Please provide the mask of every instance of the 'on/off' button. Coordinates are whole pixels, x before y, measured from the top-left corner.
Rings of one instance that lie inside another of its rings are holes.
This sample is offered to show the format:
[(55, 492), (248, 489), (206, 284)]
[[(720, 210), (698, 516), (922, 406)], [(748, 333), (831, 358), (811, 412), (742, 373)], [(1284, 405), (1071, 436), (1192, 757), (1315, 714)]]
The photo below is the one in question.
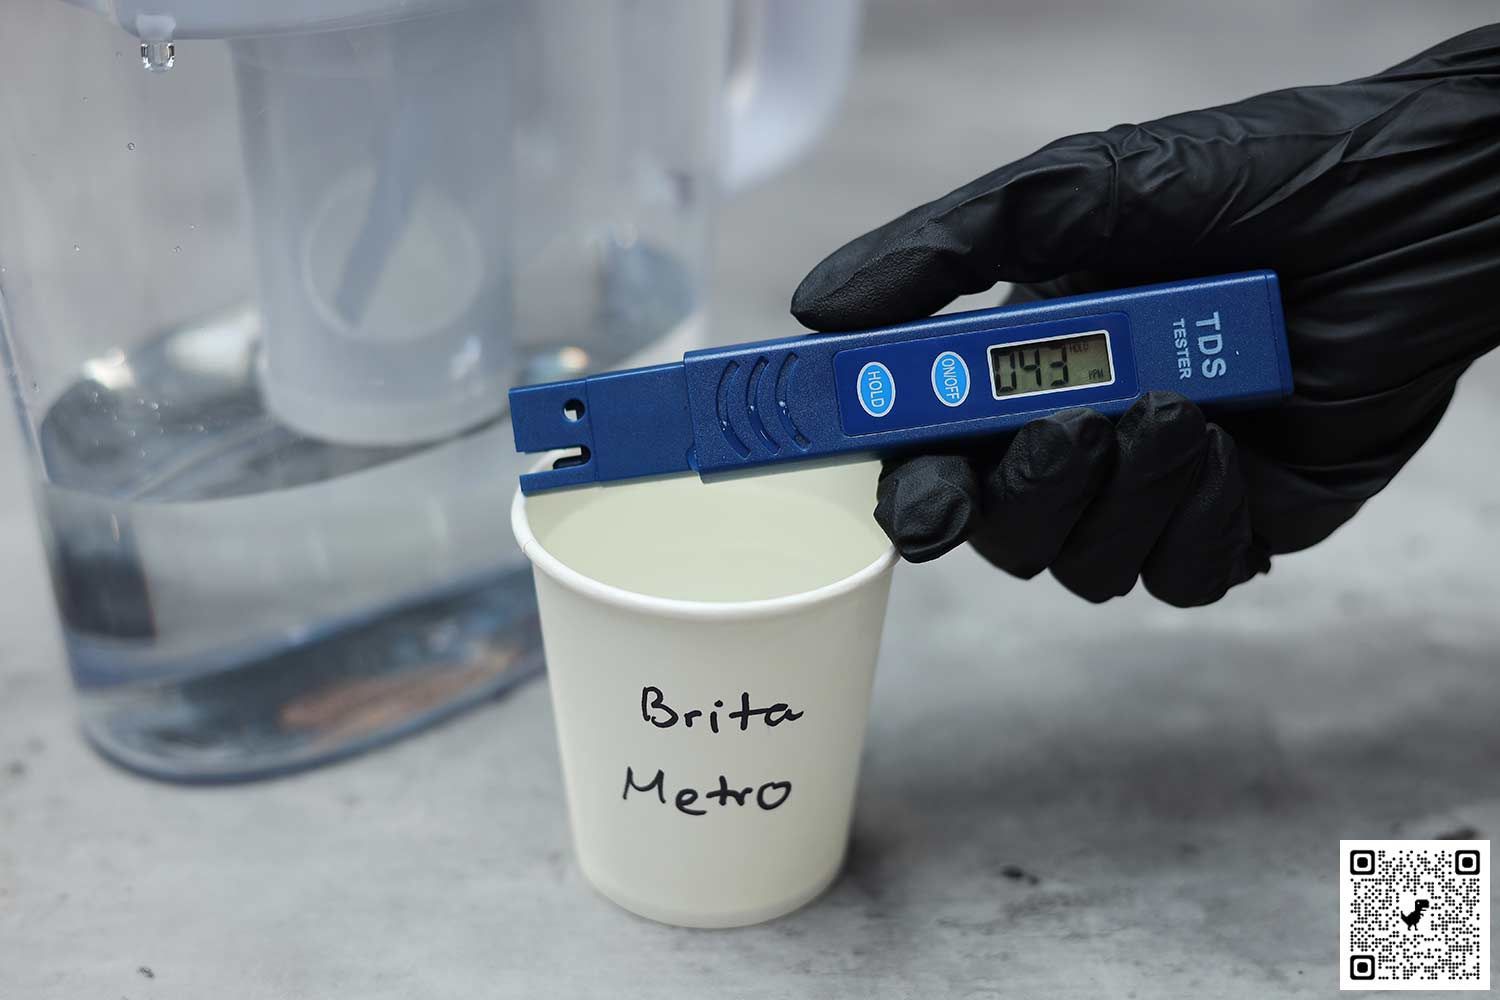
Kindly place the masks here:
[(857, 379), (857, 396), (862, 409), (872, 417), (884, 417), (892, 410), (896, 396), (896, 388), (894, 379), (889, 369), (883, 364), (877, 361), (871, 361), (862, 366)]
[(932, 388), (939, 401), (948, 407), (958, 407), (969, 397), (970, 377), (968, 366), (962, 357), (953, 350), (940, 352), (934, 360), (931, 371)]

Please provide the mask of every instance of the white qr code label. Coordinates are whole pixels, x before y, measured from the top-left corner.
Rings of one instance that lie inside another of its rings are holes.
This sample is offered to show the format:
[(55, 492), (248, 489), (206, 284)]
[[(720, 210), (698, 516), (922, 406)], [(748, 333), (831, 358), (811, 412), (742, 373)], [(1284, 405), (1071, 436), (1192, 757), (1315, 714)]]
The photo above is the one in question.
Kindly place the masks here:
[(1488, 990), (1490, 986), (1489, 953), (1489, 898), (1490, 860), (1488, 840), (1346, 840), (1340, 842), (1340, 989), (1345, 990)]

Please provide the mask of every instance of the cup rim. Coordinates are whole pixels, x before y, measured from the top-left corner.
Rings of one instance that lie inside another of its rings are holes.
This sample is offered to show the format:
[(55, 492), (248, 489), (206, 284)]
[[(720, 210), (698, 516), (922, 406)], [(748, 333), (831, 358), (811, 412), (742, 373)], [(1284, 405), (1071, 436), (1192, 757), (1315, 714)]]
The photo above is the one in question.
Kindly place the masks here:
[(534, 566), (571, 590), (604, 604), (656, 617), (713, 622), (753, 620), (785, 614), (817, 606), (859, 589), (892, 568), (897, 560), (896, 550), (889, 541), (876, 559), (852, 573), (832, 582), (813, 589), (776, 597), (739, 601), (698, 601), (649, 595), (605, 583), (571, 568), (546, 549), (532, 531), (526, 512), (526, 497), (518, 488), (514, 494), (511, 510), (511, 527), (523, 553)]

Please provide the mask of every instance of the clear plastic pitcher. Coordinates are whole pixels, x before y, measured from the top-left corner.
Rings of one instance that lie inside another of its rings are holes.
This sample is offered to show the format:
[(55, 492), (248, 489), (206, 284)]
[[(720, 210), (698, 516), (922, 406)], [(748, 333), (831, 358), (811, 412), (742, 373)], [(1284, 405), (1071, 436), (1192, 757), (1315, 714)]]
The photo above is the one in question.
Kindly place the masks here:
[(366, 747), (488, 697), (536, 669), (541, 659), (532, 586), (505, 519), (519, 466), (504, 408), (508, 386), (677, 354), (703, 341), (708, 237), (718, 193), (781, 166), (814, 135), (838, 96), (854, 46), (855, 1), (571, 0), (13, 0), (1, 6), (0, 142), (0, 330), (25, 436), (60, 617), (88, 738), (128, 767), (175, 779), (232, 779), (294, 768)]

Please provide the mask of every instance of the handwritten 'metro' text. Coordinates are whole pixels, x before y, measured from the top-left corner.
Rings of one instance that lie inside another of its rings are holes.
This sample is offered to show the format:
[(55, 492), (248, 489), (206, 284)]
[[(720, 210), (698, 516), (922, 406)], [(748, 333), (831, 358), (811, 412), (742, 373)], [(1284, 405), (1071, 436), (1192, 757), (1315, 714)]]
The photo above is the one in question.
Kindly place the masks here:
[[(647, 686), (642, 689), (640, 706), (643, 720), (660, 729), (672, 728), (680, 723), (688, 728), (693, 728), (695, 721), (705, 717), (705, 712), (696, 708), (680, 712), (667, 704), (662, 690), (654, 686)], [(772, 728), (801, 718), (804, 713), (792, 710), (787, 703), (777, 702), (766, 707), (752, 708), (748, 692), (741, 692), (740, 708), (724, 713), (731, 722), (737, 722), (741, 732), (748, 729), (752, 720), (759, 715), (766, 727)], [(708, 726), (713, 733), (720, 733), (718, 709), (723, 708), (725, 702), (716, 699), (713, 709), (707, 712)]]
[[(719, 808), (726, 807), (732, 799), (737, 806), (744, 807), (749, 800), (765, 811), (774, 810), (786, 802), (792, 791), (791, 781), (769, 781), (758, 786), (730, 787), (726, 776), (720, 774), (718, 788), (701, 794), (694, 788), (679, 789), (673, 798), (673, 805), (682, 813), (694, 816), (705, 816), (709, 810), (694, 807), (700, 798), (711, 801), (716, 799)], [(660, 803), (666, 805), (665, 772), (660, 768), (651, 780), (644, 784), (637, 784), (632, 768), (627, 765), (622, 799), (628, 799), (631, 792), (655, 792)], [(754, 799), (749, 799), (754, 791)]]

